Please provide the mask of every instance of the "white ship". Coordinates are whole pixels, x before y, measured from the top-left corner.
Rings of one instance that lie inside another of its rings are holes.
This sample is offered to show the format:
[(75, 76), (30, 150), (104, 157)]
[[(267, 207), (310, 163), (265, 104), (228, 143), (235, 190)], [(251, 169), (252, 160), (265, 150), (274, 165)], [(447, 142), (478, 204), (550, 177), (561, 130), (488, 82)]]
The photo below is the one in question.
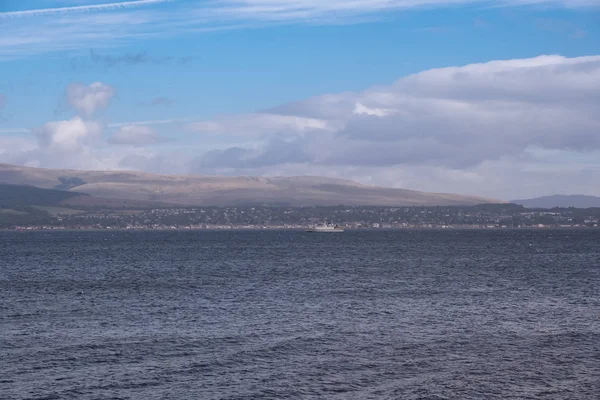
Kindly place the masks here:
[(307, 229), (306, 232), (344, 232), (343, 228), (337, 225), (329, 224), (320, 224)]

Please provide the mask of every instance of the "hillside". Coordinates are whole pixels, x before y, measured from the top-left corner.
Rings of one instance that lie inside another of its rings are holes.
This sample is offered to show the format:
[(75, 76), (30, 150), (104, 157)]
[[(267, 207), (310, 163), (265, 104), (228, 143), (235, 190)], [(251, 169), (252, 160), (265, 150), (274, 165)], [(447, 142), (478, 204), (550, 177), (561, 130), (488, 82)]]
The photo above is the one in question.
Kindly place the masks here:
[(42, 169), (0, 164), (0, 182), (22, 185), (29, 185), (50, 189), (65, 189), (91, 195), (96, 198), (133, 201), (166, 203), (171, 205), (192, 206), (276, 205), (297, 206), (329, 205), (400, 206), (425, 205), (471, 205), (485, 203), (502, 203), (502, 201), (478, 197), (438, 193), (429, 193), (403, 189), (396, 189), (365, 185), (346, 180), (317, 177), (251, 177), (160, 175), (128, 171), (87, 171)]
[(16, 208), (32, 206), (52, 206), (59, 205), (60, 203), (76, 197), (90, 197), (76, 192), (72, 192), (50, 189), (45, 189), (29, 186), (17, 185), (0, 183), (0, 208)]
[(559, 207), (566, 208), (570, 207), (579, 208), (589, 208), (600, 207), (600, 197), (581, 195), (555, 195), (551, 196), (547, 196), (523, 200), (513, 200), (512, 203), (522, 205), (528, 208), (554, 208)]
[(6, 184), (0, 183), (0, 228), (18, 225), (40, 224), (41, 225), (52, 223), (51, 210), (59, 210), (62, 212), (73, 212), (69, 209), (64, 209), (60, 204), (71, 199), (91, 197), (75, 192), (70, 192), (51, 189), (45, 189), (29, 186)]
[(115, 199), (100, 198), (73, 191), (40, 188), (32, 186), (0, 183), (0, 228), (7, 227), (30, 225), (54, 225), (58, 222), (52, 217), (98, 212), (127, 212), (145, 210), (157, 207), (161, 208), (166, 206), (160, 203)]

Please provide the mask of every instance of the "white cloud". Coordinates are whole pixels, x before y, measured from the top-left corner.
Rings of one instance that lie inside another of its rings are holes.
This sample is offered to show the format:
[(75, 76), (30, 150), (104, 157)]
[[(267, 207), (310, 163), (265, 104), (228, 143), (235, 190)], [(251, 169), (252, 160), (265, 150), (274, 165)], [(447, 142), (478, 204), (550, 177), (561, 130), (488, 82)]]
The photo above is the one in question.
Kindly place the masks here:
[(122, 126), (119, 130), (112, 134), (109, 140), (110, 143), (120, 145), (128, 145), (137, 147), (141, 147), (158, 143), (164, 141), (150, 126), (136, 125), (132, 124), (130, 125)]
[(208, 134), (216, 134), (238, 136), (261, 137), (276, 134), (302, 134), (313, 131), (330, 131), (334, 130), (336, 125), (334, 121), (327, 121), (316, 118), (308, 118), (300, 116), (263, 113), (256, 114), (223, 116), (210, 121), (204, 121), (191, 123), (186, 126), (187, 130), (194, 132)]
[(98, 123), (91, 121), (83, 121), (80, 117), (76, 117), (70, 120), (46, 123), (36, 132), (40, 140), (40, 147), (54, 151), (58, 153), (65, 152), (74, 152), (82, 150), (84, 146), (101, 139), (103, 129)]
[(8, 136), (0, 136), (0, 162), (37, 167), (52, 168), (113, 169), (118, 168), (119, 160), (125, 156), (103, 147), (102, 126), (95, 122), (82, 120), (79, 116), (69, 120), (52, 122), (45, 124), (41, 127), (33, 130), (34, 135), (27, 137), (21, 135), (12, 137)]
[(0, 162), (9, 163), (21, 163), (25, 160), (21, 160), (20, 156), (24, 153), (38, 149), (38, 144), (33, 138), (28, 138), (5, 136), (0, 136)]
[(361, 102), (357, 102), (354, 109), (354, 114), (358, 115), (362, 115), (382, 117), (388, 116), (394, 112), (393, 110), (380, 108), (371, 108), (364, 106)]
[(37, 139), (21, 137), (6, 137), (0, 136), (0, 162), (34, 167), (99, 170), (113, 170), (148, 167), (148, 164), (128, 165), (124, 164), (124, 160), (136, 156), (143, 156), (147, 158), (156, 157), (154, 153), (131, 147), (118, 148), (106, 146), (102, 136), (102, 127), (95, 123), (84, 121), (77, 117), (72, 120), (54, 122), (46, 124), (36, 131)]
[(108, 105), (110, 101), (115, 94), (115, 89), (98, 81), (87, 86), (77, 83), (70, 84), (67, 88), (65, 94), (67, 103), (79, 114), (88, 117), (94, 115), (97, 111), (105, 109)]
[[(160, 154), (137, 147), (145, 142), (160, 139), (154, 136), (151, 128), (138, 125), (123, 125), (112, 139), (123, 144), (127, 143), (133, 145), (120, 147), (108, 146), (106, 141), (104, 125), (94, 120), (76, 116), (68, 120), (49, 122), (38, 128), (32, 130), (24, 129), (10, 129), (0, 130), (2, 134), (19, 134), (19, 136), (0, 136), (0, 162), (24, 165), (34, 167), (109, 170), (129, 168), (147, 168), (158, 172), (162, 165), (177, 165), (176, 163), (158, 162), (151, 168), (151, 160), (162, 158)], [(98, 110), (107, 106), (115, 90), (99, 82), (89, 86), (71, 85), (67, 88), (67, 101), (82, 115), (91, 116)], [(28, 138), (22, 133), (33, 133)]]

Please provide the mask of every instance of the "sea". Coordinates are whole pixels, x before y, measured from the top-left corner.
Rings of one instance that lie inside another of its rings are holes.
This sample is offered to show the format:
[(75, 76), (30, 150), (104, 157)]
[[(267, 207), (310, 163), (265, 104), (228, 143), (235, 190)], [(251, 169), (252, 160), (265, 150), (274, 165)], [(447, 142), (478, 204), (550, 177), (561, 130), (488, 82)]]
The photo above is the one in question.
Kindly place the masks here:
[(334, 234), (297, 231), (72, 231), (0, 232), (0, 399), (202, 399), (600, 399), (600, 230), (536, 230), (360, 230)]

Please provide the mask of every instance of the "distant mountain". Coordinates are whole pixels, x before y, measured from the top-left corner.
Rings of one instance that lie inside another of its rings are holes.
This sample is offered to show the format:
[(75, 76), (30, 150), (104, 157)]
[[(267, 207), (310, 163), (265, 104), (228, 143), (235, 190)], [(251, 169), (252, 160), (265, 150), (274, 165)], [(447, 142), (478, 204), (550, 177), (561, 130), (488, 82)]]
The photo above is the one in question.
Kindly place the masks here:
[(513, 200), (511, 203), (522, 205), (528, 208), (548, 208), (561, 207), (566, 208), (570, 207), (579, 208), (585, 208), (600, 207), (600, 197), (581, 195), (555, 195), (551, 196), (547, 196), (524, 200)]
[(101, 198), (105, 199), (160, 203), (184, 206), (231, 206), (254, 205), (316, 206), (342, 205), (355, 206), (472, 205), (486, 203), (505, 203), (498, 200), (453, 194), (431, 193), (366, 185), (346, 180), (318, 177), (251, 177), (160, 175), (127, 171), (87, 171), (42, 169), (0, 164), (0, 182), (51, 189), (61, 189), (89, 194), (93, 197), (86, 199), (80, 197), (70, 200), (87, 202)]

